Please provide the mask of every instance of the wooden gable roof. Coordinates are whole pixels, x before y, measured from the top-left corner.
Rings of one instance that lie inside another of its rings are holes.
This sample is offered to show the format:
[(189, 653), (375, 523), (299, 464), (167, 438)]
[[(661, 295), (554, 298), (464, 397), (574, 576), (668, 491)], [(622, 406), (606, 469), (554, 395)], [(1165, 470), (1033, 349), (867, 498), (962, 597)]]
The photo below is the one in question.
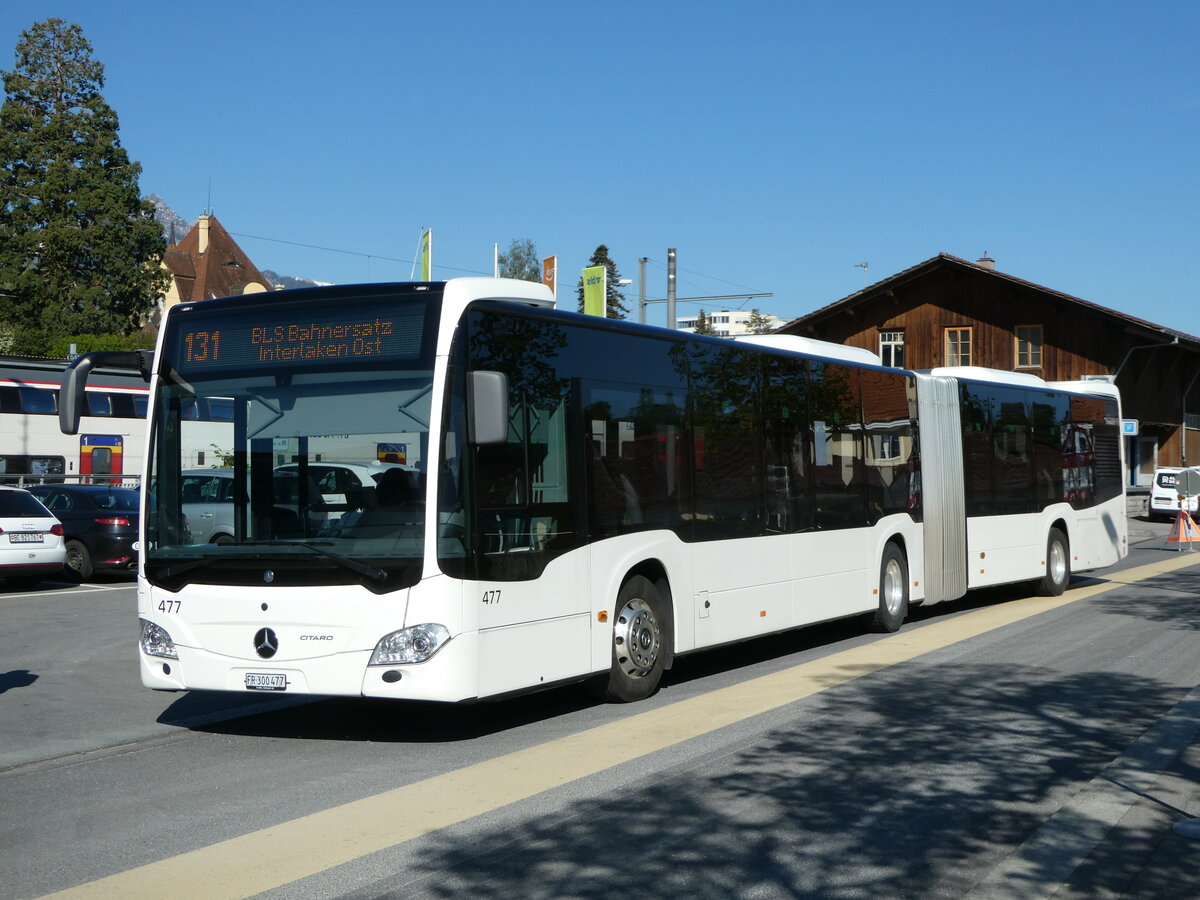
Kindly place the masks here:
[(1140, 333), (1153, 340), (1164, 340), (1192, 345), (1191, 349), (1200, 350), (1200, 338), (1183, 332), (1150, 322), (979, 264), (945, 253), (935, 256), (810, 313), (795, 319), (778, 329), (778, 333), (809, 335), (817, 334), (822, 324), (840, 315), (853, 314), (857, 308), (887, 296), (893, 296), (904, 286), (918, 282), (940, 269), (956, 270), (976, 276), (996, 279), (1042, 295), (1045, 300), (1069, 306), (1106, 320), (1122, 329)]

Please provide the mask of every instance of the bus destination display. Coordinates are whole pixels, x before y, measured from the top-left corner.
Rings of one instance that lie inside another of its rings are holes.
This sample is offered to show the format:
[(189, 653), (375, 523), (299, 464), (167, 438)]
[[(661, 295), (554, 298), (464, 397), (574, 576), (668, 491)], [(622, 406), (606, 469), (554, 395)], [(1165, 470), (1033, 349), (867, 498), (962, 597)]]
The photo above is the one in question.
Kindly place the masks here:
[(203, 322), (182, 321), (176, 348), (176, 364), (181, 370), (203, 368), (235, 369), (268, 366), (300, 366), (336, 362), (409, 361), (419, 358), (425, 305), (399, 307), (394, 303), (385, 308), (376, 306), (347, 313), (324, 311), (311, 315), (293, 312), (285, 317), (266, 309), (259, 318), (240, 315), (204, 318)]

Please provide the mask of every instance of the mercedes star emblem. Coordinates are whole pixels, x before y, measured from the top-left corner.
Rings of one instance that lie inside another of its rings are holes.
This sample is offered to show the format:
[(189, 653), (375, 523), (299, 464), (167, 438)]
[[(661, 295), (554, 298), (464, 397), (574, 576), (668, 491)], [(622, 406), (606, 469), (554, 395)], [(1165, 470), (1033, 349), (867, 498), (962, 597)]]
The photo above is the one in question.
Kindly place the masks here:
[(278, 649), (278, 640), (275, 632), (269, 628), (262, 628), (255, 635), (254, 640), (254, 644), (256, 651), (261, 658), (268, 659), (274, 656)]

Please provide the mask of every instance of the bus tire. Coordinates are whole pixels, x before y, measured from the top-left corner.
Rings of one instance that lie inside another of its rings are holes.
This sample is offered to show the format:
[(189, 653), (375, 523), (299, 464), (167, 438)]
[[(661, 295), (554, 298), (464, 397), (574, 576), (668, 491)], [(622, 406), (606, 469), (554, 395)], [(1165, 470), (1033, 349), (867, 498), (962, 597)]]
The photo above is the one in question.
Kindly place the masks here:
[(904, 554), (894, 542), (889, 542), (883, 552), (880, 567), (878, 607), (874, 613), (871, 624), (872, 631), (883, 633), (892, 633), (898, 631), (907, 616), (908, 608), (908, 569)]
[(82, 581), (88, 579), (93, 575), (94, 570), (89, 551), (80, 541), (72, 540), (66, 543), (66, 554), (65, 559), (67, 575)]
[(1036, 582), (1037, 592), (1043, 596), (1058, 596), (1063, 593), (1070, 579), (1070, 567), (1069, 544), (1065, 534), (1059, 528), (1053, 527), (1048, 532), (1045, 567), (1045, 574)]
[(620, 702), (632, 702), (647, 698), (659, 688), (667, 657), (670, 638), (665, 601), (657, 586), (644, 576), (636, 575), (625, 581), (618, 593), (612, 631), (612, 661), (607, 681), (602, 692), (605, 699)]

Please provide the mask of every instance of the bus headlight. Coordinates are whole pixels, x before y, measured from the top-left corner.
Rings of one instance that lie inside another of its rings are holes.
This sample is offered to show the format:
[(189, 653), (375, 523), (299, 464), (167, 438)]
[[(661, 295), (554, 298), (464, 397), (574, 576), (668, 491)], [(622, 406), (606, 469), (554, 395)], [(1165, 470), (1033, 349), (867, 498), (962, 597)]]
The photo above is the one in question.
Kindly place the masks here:
[(374, 666), (419, 663), (429, 660), (450, 638), (449, 630), (441, 624), (429, 623), (407, 628), (387, 635), (379, 641), (368, 664)]
[(174, 659), (178, 659), (178, 655), (171, 637), (167, 631), (154, 623), (144, 619), (140, 619), (141, 629), (140, 645), (143, 653), (151, 656)]

